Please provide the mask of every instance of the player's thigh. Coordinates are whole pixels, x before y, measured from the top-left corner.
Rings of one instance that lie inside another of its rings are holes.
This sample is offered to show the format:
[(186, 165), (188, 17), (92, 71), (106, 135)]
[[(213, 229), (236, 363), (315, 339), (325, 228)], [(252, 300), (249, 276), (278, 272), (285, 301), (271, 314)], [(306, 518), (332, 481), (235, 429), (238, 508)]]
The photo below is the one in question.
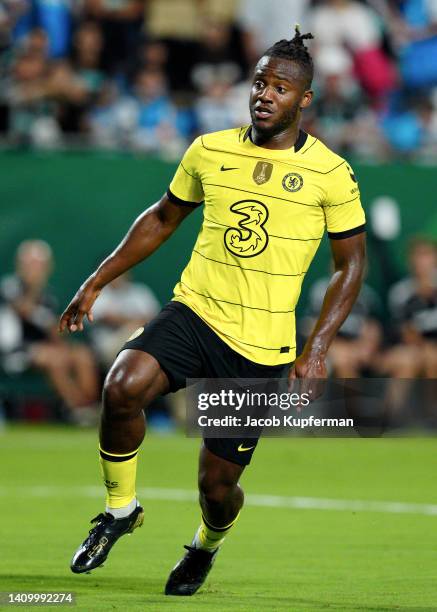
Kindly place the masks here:
[(105, 404), (132, 403), (141, 404), (144, 408), (159, 395), (166, 393), (169, 388), (169, 381), (156, 358), (144, 351), (133, 349), (126, 349), (121, 351), (108, 373), (105, 380), (103, 393)]

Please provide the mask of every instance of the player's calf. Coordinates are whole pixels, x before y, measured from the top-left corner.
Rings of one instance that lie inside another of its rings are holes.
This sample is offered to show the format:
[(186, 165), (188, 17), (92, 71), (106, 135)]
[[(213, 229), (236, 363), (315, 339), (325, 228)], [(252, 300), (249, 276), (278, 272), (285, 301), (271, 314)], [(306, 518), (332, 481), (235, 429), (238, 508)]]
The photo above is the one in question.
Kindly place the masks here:
[(116, 541), (123, 535), (142, 525), (144, 513), (136, 498), (135, 487), (138, 449), (144, 437), (145, 431), (144, 407), (168, 386), (166, 375), (160, 370), (159, 365), (151, 356), (136, 350), (125, 350), (117, 358), (106, 379), (104, 388), (100, 443), (100, 462), (104, 484), (107, 492), (105, 513), (99, 514), (92, 522), (96, 524), (90, 531), (89, 535), (75, 553), (71, 565), (72, 571), (76, 573), (87, 572), (102, 564)]
[(169, 576), (165, 589), (165, 594), (185, 596), (193, 595), (203, 584), (211, 569), (220, 548), (228, 534), (238, 519), (240, 509), (243, 504), (243, 492), (238, 483), (243, 467), (223, 459), (203, 448), (201, 454), (199, 472), (199, 482), (200, 502), (203, 514), (201, 518), (201, 523), (195, 534), (190, 546), (185, 546), (187, 551), (184, 556), (175, 566)]

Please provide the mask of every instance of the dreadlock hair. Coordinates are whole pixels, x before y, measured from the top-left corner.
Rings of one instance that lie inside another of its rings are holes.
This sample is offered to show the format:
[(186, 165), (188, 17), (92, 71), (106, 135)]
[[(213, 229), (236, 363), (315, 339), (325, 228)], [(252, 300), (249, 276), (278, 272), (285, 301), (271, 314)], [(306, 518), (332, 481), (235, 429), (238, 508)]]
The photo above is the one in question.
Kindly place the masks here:
[(313, 60), (303, 40), (315, 38), (311, 33), (301, 34), (299, 25), (296, 24), (294, 38), (290, 40), (283, 39), (277, 42), (266, 51), (262, 56), (277, 57), (293, 61), (298, 64), (307, 88), (311, 87), (314, 71)]

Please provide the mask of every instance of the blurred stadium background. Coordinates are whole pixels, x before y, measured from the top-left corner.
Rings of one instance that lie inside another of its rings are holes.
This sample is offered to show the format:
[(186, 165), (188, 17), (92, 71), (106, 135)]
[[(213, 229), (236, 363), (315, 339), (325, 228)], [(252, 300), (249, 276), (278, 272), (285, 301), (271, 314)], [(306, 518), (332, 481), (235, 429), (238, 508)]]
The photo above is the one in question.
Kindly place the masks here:
[[(13, 418), (42, 420), (58, 418), (86, 423), (96, 412), (101, 381), (122, 340), (167, 301), (191, 250), (201, 219), (201, 212), (195, 213), (162, 249), (128, 277), (106, 291), (96, 309), (96, 325), (74, 343), (57, 337), (52, 326), (80, 283), (121, 238), (136, 215), (162, 195), (185, 148), (197, 134), (247, 123), (250, 74), (257, 59), (272, 42), (291, 35), (296, 22), (316, 36), (310, 44), (316, 67), (315, 103), (304, 115), (303, 127), (348, 158), (358, 176), (369, 223), (369, 268), (365, 289), (330, 352), (331, 374), (341, 377), (437, 378), (437, 215), (436, 211), (437, 115), (437, 0), (293, 0), (269, 3), (251, 0), (1, 0), (0, 5), (0, 133), (1, 178), (0, 391), (4, 411)], [(319, 310), (329, 274), (328, 244), (324, 242), (304, 284), (298, 313), (300, 345)], [(156, 408), (158, 425), (172, 427), (163, 403)], [(427, 425), (437, 424), (428, 409)], [(398, 415), (410, 408), (398, 405)]]
[[(172, 290), (187, 260), (201, 222), (201, 211), (196, 211), (161, 250), (103, 293), (96, 309), (96, 323), (78, 338), (60, 338), (55, 331), (57, 317), (82, 281), (121, 238), (137, 214), (163, 194), (185, 148), (197, 134), (249, 123), (248, 98), (251, 69), (262, 52), (276, 40), (291, 37), (296, 22), (316, 37), (309, 45), (316, 65), (315, 102), (304, 115), (303, 127), (349, 160), (359, 181), (369, 229), (369, 262), (366, 286), (328, 356), (332, 376), (437, 380), (437, 0), (5, 0), (0, 0), (0, 411), (0, 449), (7, 464), (11, 450), (20, 451), (19, 463), (4, 478), (4, 501), (20, 489), (13, 504), (22, 504), (32, 480), (25, 465), (34, 462), (40, 477), (57, 486), (69, 464), (59, 447), (86, 449), (88, 477), (74, 486), (97, 484), (90, 433), (77, 428), (96, 425), (101, 384), (111, 360), (126, 337), (171, 298)], [(404, 439), (402, 448), (384, 444), (368, 449), (380, 459), (368, 475), (364, 491), (355, 485), (333, 488), (331, 496), (318, 481), (318, 463), (308, 470), (315, 486), (309, 491), (294, 479), (283, 489), (257, 471), (250, 479), (255, 492), (333, 497), (437, 502), (428, 474), (435, 473), (435, 457), (429, 445), (413, 466), (423, 473), (412, 492), (393, 471), (385, 475), (386, 463), (395, 461), (402, 472), (421, 444)], [(177, 461), (194, 472), (167, 486), (194, 488), (195, 442), (177, 437), (183, 399), (158, 401), (149, 414), (153, 449), (160, 448), (152, 435), (170, 434), (169, 452), (159, 460), (169, 464), (173, 442)], [(437, 391), (428, 384), (418, 403), (413, 386), (400, 396), (394, 387), (391, 424), (402, 431), (414, 428), (427, 436), (437, 430)], [(305, 280), (298, 312), (299, 341), (301, 346), (318, 311), (329, 274), (329, 244), (324, 242)], [(316, 609), (323, 599), (322, 576), (316, 573), (308, 581), (308, 592), (289, 604), (271, 599), (264, 609)], [(294, 451), (283, 441), (268, 441), (263, 459), (279, 470), (310, 451)], [(380, 610), (387, 604), (417, 603), (411, 582), (396, 598), (390, 578), (369, 609)], [(351, 469), (363, 470), (364, 458), (349, 456), (342, 445), (335, 441), (329, 460), (322, 452), (319, 459), (338, 472), (342, 460), (351, 461)], [(358, 564), (374, 522), (371, 513), (358, 530), (361, 539), (350, 561)], [(406, 526), (397, 516), (387, 546), (388, 563), (396, 565), (389, 552), (399, 546)], [(354, 609), (352, 587), (343, 601), (334, 588), (330, 596), (335, 609)], [(398, 569), (401, 577), (417, 568), (412, 534), (407, 545), (410, 565)], [(18, 569), (24, 545), (14, 538), (7, 551)], [(54, 499), (35, 494), (31, 506), (49, 513)], [(421, 512), (407, 526), (426, 545)], [(37, 467), (49, 463), (56, 456), (60, 472), (50, 475)], [(85, 526), (76, 518), (74, 547)], [(155, 500), (155, 516), (170, 509)], [(84, 505), (92, 514), (97, 503), (85, 497)], [(414, 609), (432, 610), (430, 591), (426, 603)], [(258, 510), (260, 520), (270, 521), (268, 510)], [(147, 480), (149, 473), (145, 467), (142, 485), (159, 486)], [(325, 515), (320, 514), (319, 530), (323, 539)], [(71, 509), (72, 499), (66, 494), (63, 509)], [(187, 516), (195, 514), (193, 503), (187, 501)], [(29, 584), (29, 588), (48, 586), (42, 580)], [(305, 597), (319, 588), (312, 605)], [(49, 431), (46, 422), (62, 423)], [(17, 513), (16, 535), (23, 522)], [(325, 571), (328, 563), (317, 546)], [(48, 522), (41, 519), (38, 529), (45, 530)], [(45, 576), (56, 575), (55, 564)], [(38, 571), (28, 561), (29, 573)], [(37, 545), (34, 559), (42, 557)], [(378, 592), (376, 575), (371, 585)]]

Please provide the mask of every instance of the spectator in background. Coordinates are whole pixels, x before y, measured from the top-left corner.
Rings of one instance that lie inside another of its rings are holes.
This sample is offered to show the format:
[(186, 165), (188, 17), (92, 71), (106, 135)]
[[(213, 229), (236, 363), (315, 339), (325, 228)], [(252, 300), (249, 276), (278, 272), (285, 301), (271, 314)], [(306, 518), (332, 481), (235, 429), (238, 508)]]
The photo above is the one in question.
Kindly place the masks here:
[(387, 141), (392, 148), (391, 154), (412, 157), (419, 157), (433, 159), (437, 150), (437, 100), (431, 89), (437, 85), (437, 2), (433, 0), (375, 0), (375, 4), (384, 18), (390, 33), (393, 46), (397, 54), (400, 72), (403, 80), (402, 87), (392, 98), (381, 123)]
[(137, 50), (140, 42), (144, 19), (145, 0), (83, 0), (83, 12), (86, 17), (98, 21), (102, 29), (104, 42), (103, 63), (106, 72), (112, 75), (116, 75), (122, 78), (127, 73), (132, 58), (137, 56)]
[(160, 41), (165, 47), (167, 55), (166, 68), (166, 73), (171, 90), (175, 92), (191, 92), (193, 88), (190, 77), (190, 68), (193, 63), (194, 51), (197, 39), (200, 33), (198, 25), (199, 17), (199, 0), (149, 0), (147, 4), (147, 33), (154, 42)]
[[(437, 379), (437, 246), (434, 241), (420, 238), (412, 242), (409, 249), (409, 258), (410, 276), (396, 283), (389, 292), (389, 305), (393, 322), (394, 344), (379, 359), (380, 370), (383, 375), (391, 377), (386, 391), (386, 405), (387, 415), (393, 423), (400, 425), (407, 423), (409, 414), (423, 413), (435, 427), (436, 419), (435, 401), (436, 397), (435, 379)], [(419, 387), (413, 397), (413, 379), (426, 378), (429, 382)]]
[(243, 33), (244, 46), (247, 60), (249, 66), (254, 66), (264, 51), (277, 41), (283, 39), (288, 39), (295, 23), (301, 24), (301, 31), (307, 31), (308, 26), (307, 13), (311, 0), (285, 0), (270, 2), (263, 0), (241, 0), (237, 19), (237, 23)]
[(418, 238), (411, 243), (409, 250), (409, 258), (410, 276), (396, 283), (389, 292), (389, 305), (393, 323), (395, 339), (395, 345), (384, 354), (381, 361), (381, 368), (384, 374), (397, 378), (437, 378), (437, 245), (433, 240)]
[(433, 0), (378, 0), (375, 4), (379, 8), (387, 23), (394, 46), (398, 53), (400, 70), (406, 87), (415, 90), (419, 88), (427, 88), (437, 85), (437, 2)]
[[(193, 85), (189, 76), (193, 65), (197, 63), (199, 58), (199, 43), (202, 47), (201, 39), (205, 37), (202, 24), (204, 19), (213, 23), (233, 23), (236, 4), (235, 0), (148, 0), (146, 13), (147, 33), (153, 41), (160, 41), (165, 44), (168, 55), (168, 60), (166, 73), (172, 91), (185, 95), (193, 92)], [(235, 48), (237, 34), (236, 29), (232, 27), (231, 46)]]
[(122, 128), (118, 126), (118, 121), (123, 125), (122, 117), (116, 121), (117, 113), (120, 101), (120, 93), (117, 84), (113, 81), (108, 80), (104, 82), (94, 105), (90, 110), (85, 119), (86, 129), (89, 135), (90, 143), (94, 146), (105, 149), (116, 149), (126, 145), (123, 133)]
[(418, 159), (430, 161), (435, 164), (435, 160), (437, 159), (437, 88), (434, 89), (431, 95), (425, 97), (418, 105), (417, 109), (423, 128), (420, 148), (415, 152)]
[(44, 55), (30, 51), (22, 51), (13, 60), (9, 75), (5, 80), (3, 90), (3, 97), (9, 108), (8, 132), (13, 142), (20, 144), (34, 144), (44, 146), (48, 143), (53, 144), (59, 140), (59, 127), (54, 118), (54, 106), (48, 95), (48, 82), (50, 67)]
[(105, 78), (102, 69), (103, 38), (100, 27), (96, 23), (84, 21), (76, 30), (73, 39), (72, 60), (65, 60), (56, 64), (52, 69), (51, 92), (57, 103), (57, 119), (63, 132), (77, 134), (85, 131), (86, 127), (85, 117), (87, 112), (96, 101)]
[(388, 146), (392, 149), (391, 153), (407, 158), (432, 156), (437, 148), (437, 110), (432, 102), (432, 98), (424, 94), (399, 92), (393, 99), (387, 111), (381, 118), (381, 127)]
[(317, 94), (311, 107), (304, 117), (304, 129), (317, 136), (325, 143), (346, 155), (358, 155), (362, 158), (375, 159), (384, 159), (390, 154), (390, 147), (387, 142), (380, 124), (379, 114), (367, 104), (359, 84), (354, 76), (352, 59), (347, 53), (335, 46), (329, 46), (318, 57), (318, 74), (315, 86)]
[(0, 4), (0, 52), (3, 50), (8, 48), (12, 41), (15, 25), (22, 15), (28, 12), (30, 4), (30, 0), (3, 0)]
[(310, 29), (315, 38), (315, 55), (316, 73), (318, 68), (318, 63), (327, 51), (334, 48), (338, 56), (345, 55), (344, 61), (348, 60), (352, 62), (355, 74), (361, 86), (375, 106), (380, 106), (389, 92), (393, 90), (396, 84), (396, 73), (391, 61), (382, 48), (382, 38), (381, 27), (376, 12), (369, 7), (354, 0), (322, 0), (312, 11), (310, 17)]
[(61, 145), (63, 132), (76, 132), (80, 130), (82, 114), (91, 100), (94, 91), (88, 81), (89, 73), (75, 72), (68, 59), (50, 60), (47, 56), (47, 37), (41, 29), (31, 32), (23, 42), (22, 48), (12, 60), (9, 76), (4, 79), (3, 96), (9, 107), (9, 120), (8, 129), (13, 142), (24, 145), (29, 144), (45, 148), (55, 147)]
[[(364, 284), (350, 314), (341, 327), (329, 350), (328, 359), (333, 376), (340, 378), (358, 378), (373, 371), (376, 356), (380, 347), (382, 336), (382, 331), (379, 319), (381, 312), (381, 305), (375, 291), (369, 286)], [(305, 337), (310, 334), (319, 315), (330, 279), (326, 277), (318, 280), (310, 289), (309, 298), (308, 313), (302, 322), (302, 331)]]
[(329, 146), (346, 154), (352, 148), (353, 138), (353, 131), (350, 126), (363, 108), (363, 102), (360, 89), (352, 75), (352, 63), (348, 56), (334, 47), (330, 47), (325, 50), (318, 60), (319, 68), (317, 86), (318, 94), (313, 102), (314, 109), (309, 108), (311, 117), (305, 120), (315, 120), (310, 130)]
[(94, 324), (90, 329), (91, 339), (96, 353), (106, 372), (124, 343), (138, 328), (142, 327), (158, 314), (161, 306), (152, 291), (144, 284), (132, 282), (129, 278), (129, 274), (127, 273), (116, 279), (103, 290), (95, 304), (93, 310)]
[(251, 80), (246, 80), (235, 84), (229, 88), (227, 95), (227, 100), (226, 102), (227, 108), (232, 114), (230, 125), (230, 127), (234, 127), (243, 125), (247, 125), (251, 123), (251, 119), (247, 102), (247, 91), (250, 90), (251, 84)]
[(204, 133), (228, 129), (235, 126), (234, 120), (235, 114), (231, 92), (232, 92), (231, 85), (226, 78), (217, 78), (210, 83), (202, 88), (202, 93), (196, 102), (195, 108), (196, 112), (199, 132)]
[(32, 55), (36, 55), (42, 57), (47, 60), (49, 59), (49, 41), (48, 36), (44, 29), (39, 27), (30, 30), (26, 37), (21, 40), (18, 48)]
[[(216, 19), (204, 18), (202, 24), (200, 41), (197, 47), (191, 74), (192, 83), (200, 94), (195, 103), (199, 133), (205, 133), (220, 130), (228, 129), (235, 126), (235, 102), (232, 96), (232, 86), (243, 78), (246, 68), (242, 49), (239, 43), (238, 35), (227, 22)], [(244, 107), (247, 112), (247, 88), (244, 98)]]
[(214, 82), (219, 81), (231, 84), (235, 83), (244, 77), (247, 68), (238, 34), (227, 21), (205, 17), (200, 21), (200, 40), (196, 48), (193, 66), (191, 70), (191, 79), (196, 89), (201, 91), (205, 88), (209, 88)]
[(166, 76), (162, 71), (146, 69), (139, 72), (135, 80), (132, 97), (130, 101), (132, 118), (134, 124), (130, 139), (132, 147), (137, 150), (155, 152), (159, 151), (169, 157), (178, 157), (187, 144), (192, 131), (192, 126), (190, 116), (178, 110), (170, 96), (168, 90)]
[(105, 106), (95, 113), (91, 113), (89, 120), (94, 140), (99, 145), (99, 137), (104, 142), (116, 142), (121, 147), (146, 152), (160, 152), (172, 157), (177, 156), (186, 145), (191, 129), (190, 121), (174, 105), (168, 93), (165, 74), (159, 70), (143, 69), (136, 75), (132, 94), (116, 101), (111, 105), (110, 98), (114, 95), (114, 91), (106, 98)]
[(101, 29), (97, 23), (84, 21), (78, 27), (74, 34), (73, 43), (72, 64), (79, 77), (86, 83), (89, 91), (95, 93), (99, 90), (104, 78), (104, 75), (102, 67), (103, 63), (102, 55), (103, 51), (103, 37)]
[(141, 67), (153, 70), (164, 71), (162, 72), (167, 73), (169, 66), (169, 51), (167, 45), (163, 42), (158, 40), (148, 39), (147, 41), (143, 41), (139, 48), (138, 53), (137, 64)]
[(24, 3), (24, 9), (15, 26), (14, 33), (14, 40), (20, 41), (28, 36), (29, 33), (36, 28), (42, 28), (47, 34), (49, 43), (49, 54), (51, 58), (56, 58), (65, 57), (69, 52), (71, 38), (72, 22), (72, 7), (75, 0), (28, 0)]
[(15, 330), (13, 339), (9, 338), (3, 349), (3, 368), (10, 373), (21, 373), (32, 367), (41, 370), (63, 402), (73, 418), (97, 402), (99, 397), (99, 386), (95, 362), (91, 351), (81, 343), (69, 344), (60, 338), (56, 330), (56, 302), (47, 287), (47, 282), (53, 268), (53, 259), (51, 250), (48, 244), (39, 240), (29, 240), (20, 244), (17, 251), (15, 274), (2, 279), (0, 285), (0, 293), (3, 303), (3, 314), (13, 318)]
[[(247, 109), (247, 67), (276, 39), (287, 38), (294, 21), (299, 22), (316, 36), (312, 44), (318, 76), (314, 109), (305, 114), (303, 128), (343, 153), (370, 160), (385, 160), (394, 157), (432, 161), (437, 153), (437, 94), (437, 46), (437, 0), (282, 0), (268, 3), (261, 0), (145, 0), (0, 0), (0, 133), (10, 136), (8, 144), (52, 148), (65, 146), (89, 132), (91, 144), (108, 148), (127, 149), (176, 157), (195, 133), (227, 128), (251, 122)], [(397, 53), (400, 81), (390, 58)]]

